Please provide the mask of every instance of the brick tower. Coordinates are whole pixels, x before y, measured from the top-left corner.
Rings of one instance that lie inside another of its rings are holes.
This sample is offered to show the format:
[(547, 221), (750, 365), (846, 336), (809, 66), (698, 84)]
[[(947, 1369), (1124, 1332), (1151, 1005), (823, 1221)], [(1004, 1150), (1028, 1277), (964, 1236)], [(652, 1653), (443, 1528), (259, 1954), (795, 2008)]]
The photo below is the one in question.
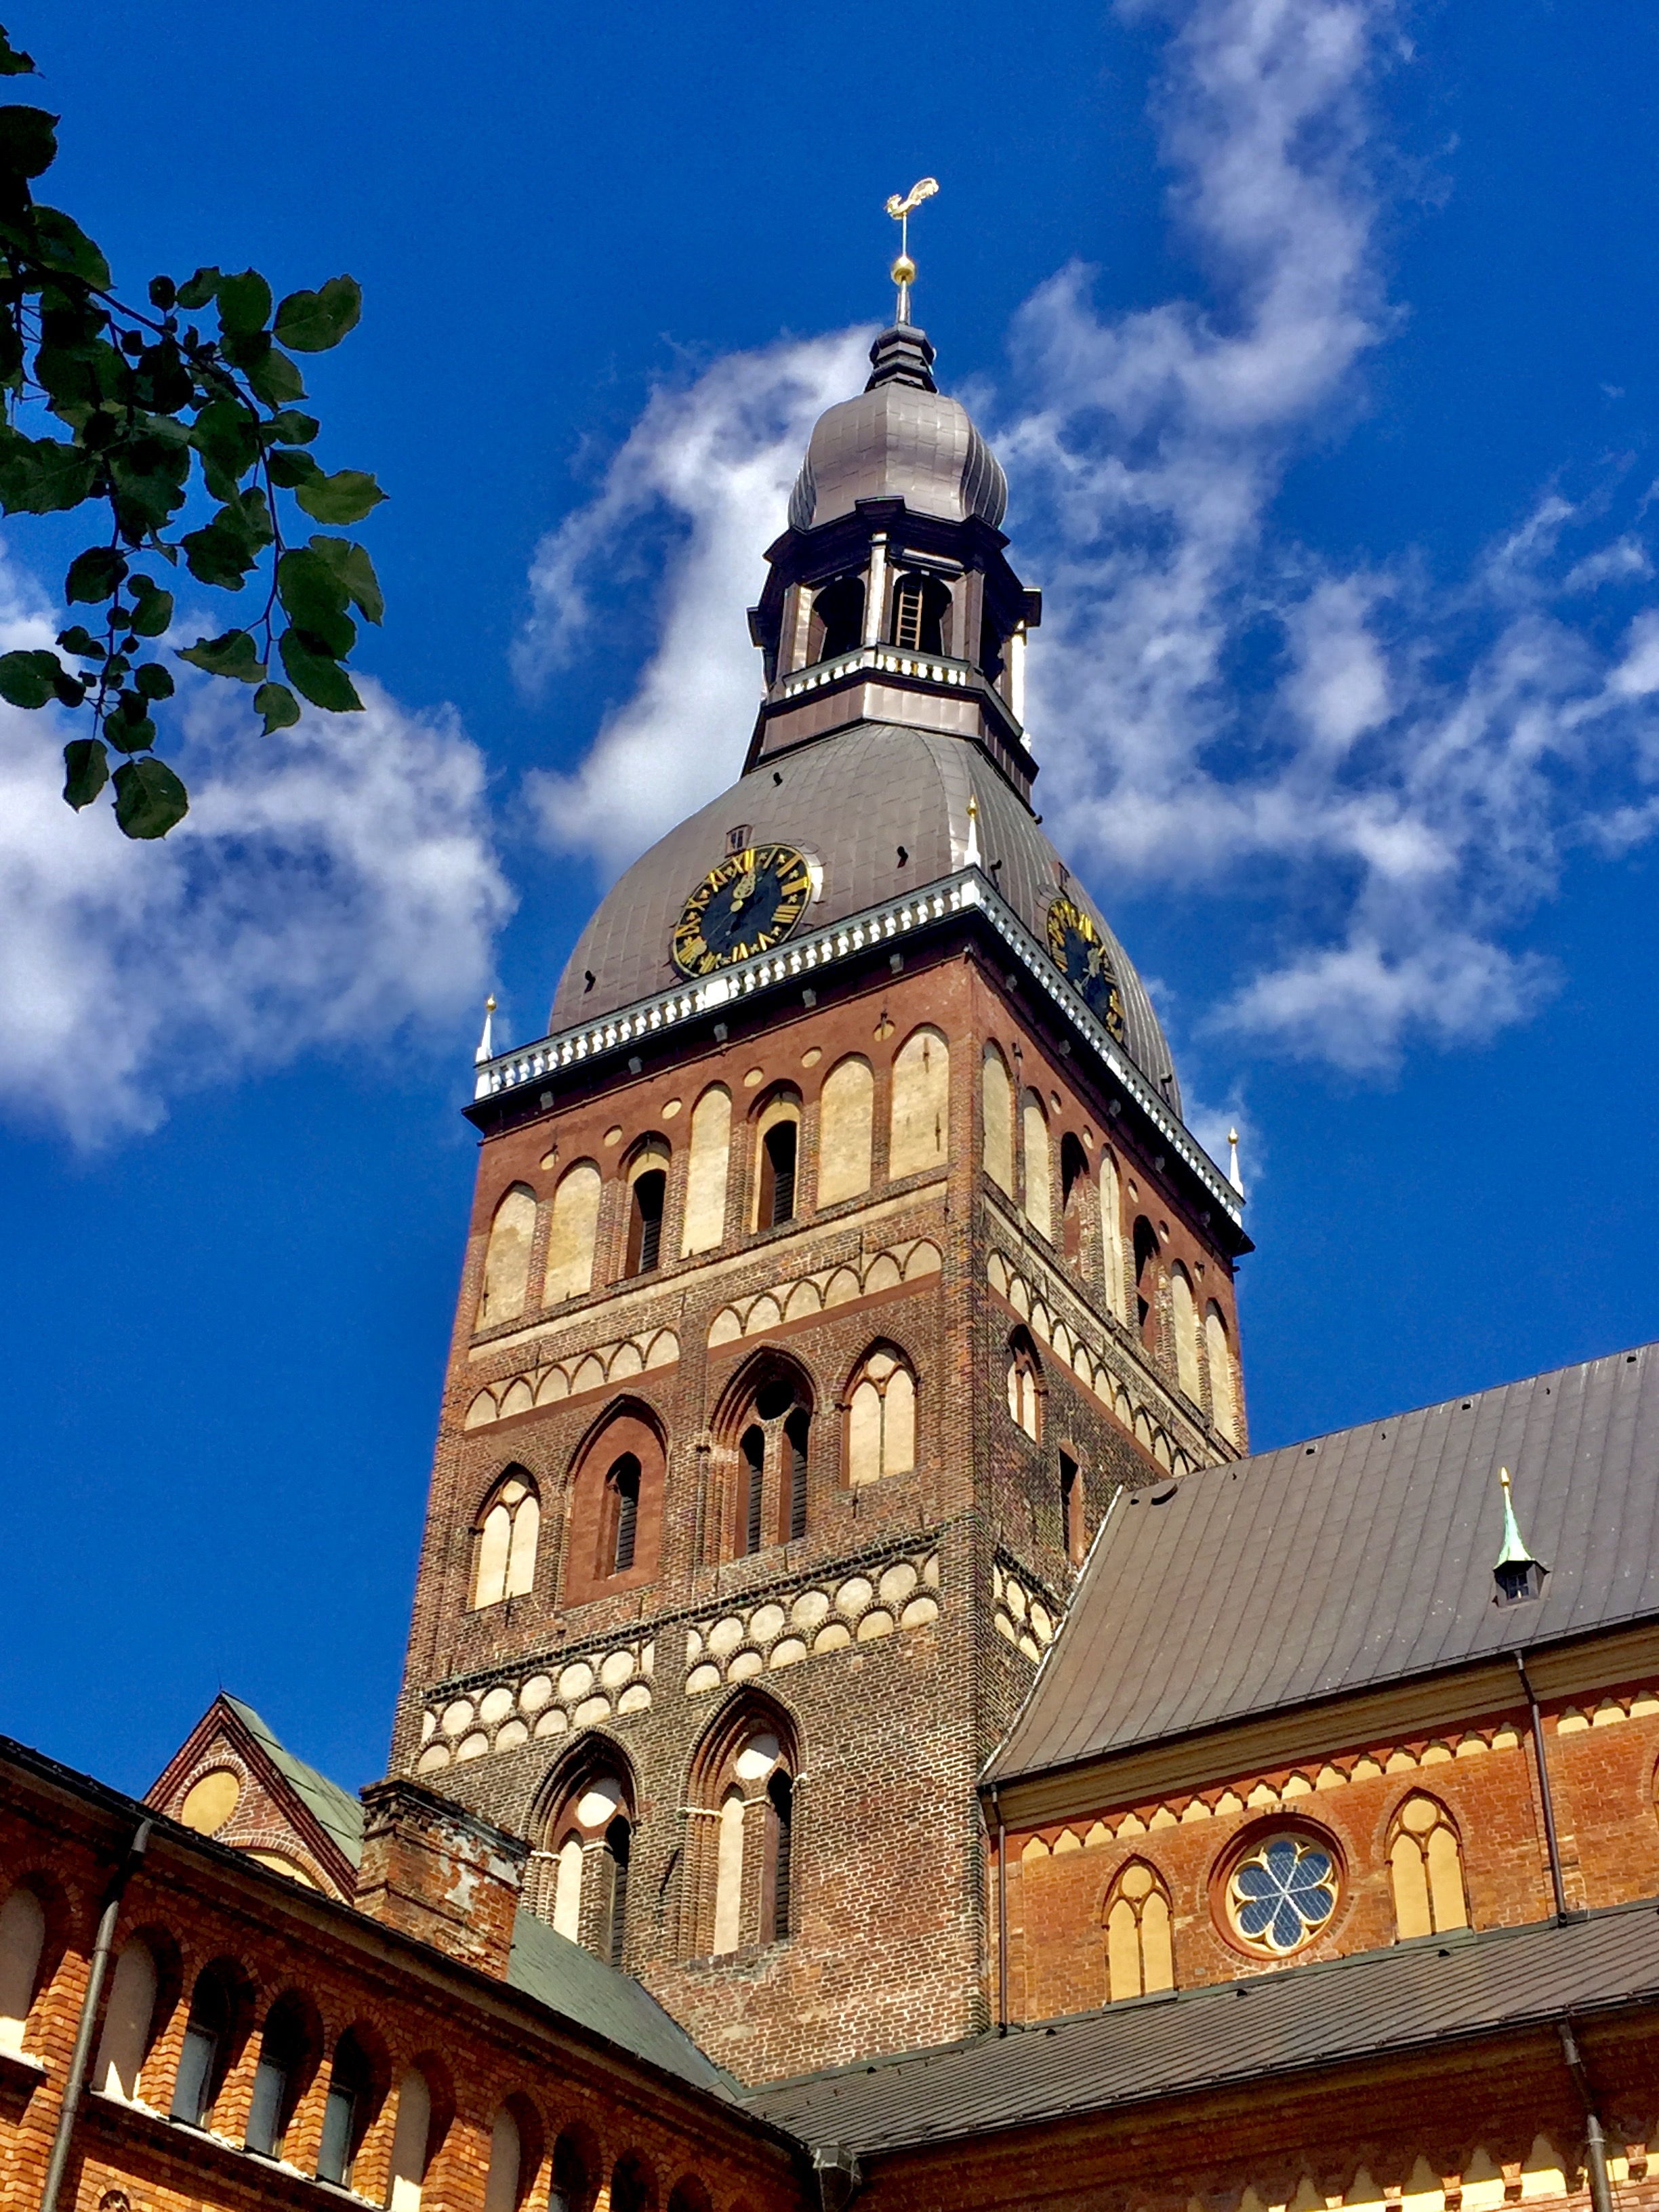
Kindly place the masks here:
[(638, 1974), (716, 2058), (751, 2081), (957, 2038), (986, 2022), (992, 1856), (972, 1784), (1033, 1679), (1091, 1536), (1117, 1491), (1237, 1453), (1245, 1443), (1232, 1267), (1247, 1245), (1237, 1194), (1187, 1130), (1167, 1046), (1142, 985), (1109, 926), (1042, 835), (1029, 799), (1036, 769), (1023, 724), (1024, 657), (1042, 605), (1006, 559), (1004, 475), (962, 406), (936, 391), (927, 337), (902, 322), (875, 342), (869, 385), (817, 425), (751, 627), (765, 689), (743, 778), (647, 853), (608, 893), (570, 956), (543, 1041), (481, 1064), (471, 1115), (482, 1135), (477, 1196), (446, 1389), (392, 1772), (424, 1779), (530, 1843), (527, 1895), (553, 1926)]

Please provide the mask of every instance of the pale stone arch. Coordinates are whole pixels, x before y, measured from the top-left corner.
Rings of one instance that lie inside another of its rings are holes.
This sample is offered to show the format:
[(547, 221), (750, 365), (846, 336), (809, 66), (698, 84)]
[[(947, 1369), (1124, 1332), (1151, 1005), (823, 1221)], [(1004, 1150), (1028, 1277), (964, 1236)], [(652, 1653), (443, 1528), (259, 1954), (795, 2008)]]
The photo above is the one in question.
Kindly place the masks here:
[(531, 1590), (534, 1584), (541, 1516), (538, 1493), (533, 1478), (521, 1467), (513, 1466), (498, 1480), (475, 1523), (473, 1577), (471, 1607), (477, 1610)]
[(997, 1046), (993, 1043), (985, 1047), (981, 1071), (981, 1110), (984, 1171), (1012, 1199), (1015, 1191), (1012, 1139), (1012, 1089), (1007, 1065)]
[(592, 1159), (581, 1159), (566, 1170), (556, 1190), (551, 1212), (546, 1268), (545, 1300), (550, 1304), (586, 1293), (592, 1288), (596, 1236), (601, 1192), (601, 1173)]
[(860, 1486), (888, 1476), (911, 1472), (915, 1463), (916, 1395), (915, 1373), (902, 1352), (894, 1345), (884, 1342), (870, 1351), (859, 1364), (847, 1401), (847, 1479), (850, 1486)]
[(1238, 1394), (1233, 1352), (1228, 1328), (1218, 1305), (1212, 1300), (1206, 1309), (1204, 1329), (1213, 1425), (1234, 1443), (1241, 1443)]
[(1053, 1241), (1053, 1224), (1051, 1152), (1048, 1120), (1042, 1104), (1035, 1093), (1027, 1092), (1022, 1106), (1022, 1124), (1024, 1182), (1024, 1210), (1029, 1224), (1048, 1242)]
[(46, 1915), (41, 1899), (32, 1887), (21, 1884), (12, 1889), (0, 1907), (0, 2051), (21, 2052), (27, 2021), (34, 1997), (46, 1931)]
[(483, 1285), (477, 1306), (477, 1327), (483, 1328), (519, 1316), (524, 1310), (527, 1297), (529, 1270), (538, 1212), (535, 1193), (526, 1184), (514, 1182), (502, 1196), (493, 1215), (484, 1261)]
[(1143, 1859), (1132, 1858), (1118, 1871), (1108, 1893), (1103, 1912), (1105, 1942), (1109, 1999), (1113, 2002), (1174, 1988), (1170, 1905), (1168, 1890), (1152, 1866)]
[(745, 1687), (714, 1717), (693, 1754), (684, 1801), (706, 1815), (693, 1824), (683, 1875), (680, 1947), (684, 1955), (724, 1955), (747, 1945), (784, 1940), (799, 1923), (794, 1778), (802, 1771), (799, 1740), (793, 1717), (775, 1698)]
[(715, 1249), (724, 1241), (731, 1142), (732, 1099), (725, 1085), (713, 1085), (701, 1094), (692, 1111), (682, 1250), (684, 1255)]
[(1415, 1791), (1404, 1800), (1393, 1822), (1389, 1855), (1397, 1935), (1401, 1940), (1468, 1925), (1468, 1918), (1461, 1842), (1449, 1814), (1439, 1799)]
[(872, 1178), (874, 1080), (870, 1063), (861, 1055), (851, 1054), (839, 1061), (826, 1078), (820, 1094), (817, 1158), (817, 1202), (821, 1207), (857, 1195), (869, 1189)]
[(155, 1952), (141, 1936), (130, 1937), (117, 1959), (92, 2078), (94, 2089), (131, 2104), (137, 2100), (141, 2071), (149, 2047), (159, 1988), (159, 1974)]
[(1109, 1147), (1102, 1147), (1097, 1175), (1103, 1279), (1109, 1311), (1119, 1321), (1127, 1321), (1124, 1275), (1124, 1253), (1121, 1219), (1121, 1188), (1116, 1158)]
[(1176, 1378), (1179, 1388), (1193, 1403), (1201, 1406), (1203, 1395), (1198, 1310), (1190, 1278), (1184, 1266), (1177, 1261), (1170, 1270), (1171, 1316), (1176, 1357)]
[(1041, 1361), (1030, 1333), (1022, 1327), (1014, 1330), (1009, 1339), (1006, 1377), (1006, 1400), (1011, 1418), (1034, 1442), (1041, 1440), (1043, 1386)]
[(906, 1041), (893, 1061), (889, 1175), (896, 1179), (945, 1164), (948, 1148), (950, 1058), (949, 1045), (942, 1031), (930, 1025), (917, 1030)]

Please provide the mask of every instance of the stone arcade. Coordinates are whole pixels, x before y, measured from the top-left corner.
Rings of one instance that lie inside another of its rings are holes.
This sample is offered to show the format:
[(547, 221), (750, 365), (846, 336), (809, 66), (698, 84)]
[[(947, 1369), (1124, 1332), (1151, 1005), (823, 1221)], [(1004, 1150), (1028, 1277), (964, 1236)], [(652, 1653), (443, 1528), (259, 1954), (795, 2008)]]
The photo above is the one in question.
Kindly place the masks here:
[(479, 1170), (388, 1777), (355, 1799), (295, 1757), (245, 1704), (218, 1698), (141, 1806), (10, 1745), (0, 1820), (0, 2188), (5, 2202), (137, 2212), (361, 2202), (417, 2212), (803, 2212), (1047, 2205), (1140, 2212), (1484, 2212), (1540, 2199), (1648, 2203), (1647, 2145), (1659, 2120), (1658, 1347), (1249, 1457), (1233, 1271), (1248, 1249), (1240, 1193), (1191, 1135), (1158, 1020), (1123, 946), (1040, 830), (1023, 677), (1042, 602), (1008, 563), (1003, 472), (963, 407), (935, 389), (932, 345), (906, 322), (875, 342), (869, 386), (817, 423), (750, 624), (764, 688), (743, 777), (624, 874), (575, 945), (540, 1042), (478, 1060)]

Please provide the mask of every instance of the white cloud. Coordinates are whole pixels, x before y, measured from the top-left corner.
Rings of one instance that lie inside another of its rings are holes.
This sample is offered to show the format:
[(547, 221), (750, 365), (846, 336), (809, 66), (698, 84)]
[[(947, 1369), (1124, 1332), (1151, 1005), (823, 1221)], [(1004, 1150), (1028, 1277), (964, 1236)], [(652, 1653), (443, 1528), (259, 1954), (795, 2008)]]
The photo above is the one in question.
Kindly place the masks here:
[(594, 586), (650, 522), (667, 514), (684, 530), (666, 566), (657, 647), (631, 698), (605, 721), (589, 754), (571, 776), (535, 775), (531, 792), (548, 841), (556, 849), (590, 852), (611, 872), (738, 775), (762, 690), (759, 659), (744, 628), (742, 593), (757, 599), (764, 579), (762, 550), (781, 530), (787, 498), (817, 416), (860, 385), (871, 331), (857, 330), (722, 358), (688, 388), (659, 391), (609, 467), (598, 495), (541, 541), (530, 574), (532, 611), (514, 653), (520, 680), (533, 688), (592, 641)]
[[(63, 804), (61, 748), (70, 718), (0, 707), (0, 1101), (13, 1117), (63, 1127), (83, 1146), (156, 1125), (173, 1097), (315, 1050), (373, 1049), (402, 1031), (451, 1028), (487, 986), (493, 936), (512, 903), (490, 848), (482, 757), (448, 714), (410, 716), (371, 683), (361, 716), (308, 716), (295, 729), (264, 740), (231, 688), (203, 681), (185, 690), (176, 760), (191, 790), (191, 812), (161, 843), (135, 844), (122, 837), (106, 804), (77, 817)], [(28, 579), (0, 556), (0, 649), (50, 643), (54, 625)]]
[[(1015, 321), (1008, 401), (987, 423), (1012, 479), (1016, 557), (1045, 587), (1046, 619), (1030, 658), (1031, 716), (1048, 828), (1087, 875), (1234, 902), (1233, 972), (1217, 971), (1208, 1025), (1234, 1040), (1383, 1073), (1415, 1042), (1452, 1047), (1525, 1017), (1549, 981), (1512, 941), (1575, 845), (1622, 851), (1659, 824), (1659, 616), (1632, 603), (1653, 571), (1636, 513), (1623, 529), (1552, 486), (1456, 580), (1435, 579), (1422, 558), (1358, 568), (1322, 558), (1285, 537), (1275, 507), (1287, 467), (1364, 406), (1363, 365), (1397, 325), (1383, 283), (1374, 95), (1385, 70), (1411, 64), (1391, 0), (1124, 0), (1123, 11), (1170, 26), (1158, 112), (1175, 216), (1205, 269), (1209, 295), (1115, 315), (1096, 309), (1086, 269), (1067, 266), (1037, 290)], [(817, 408), (858, 387), (860, 333), (720, 362), (690, 389), (653, 400), (592, 501), (544, 543), (521, 663), (532, 676), (591, 637), (588, 581), (627, 545), (641, 516), (661, 507), (690, 526), (666, 563), (664, 629), (638, 685), (572, 777), (544, 780), (538, 796), (550, 842), (617, 866), (736, 771), (757, 687), (739, 611)], [(1267, 939), (1281, 949), (1252, 973), (1243, 947)]]

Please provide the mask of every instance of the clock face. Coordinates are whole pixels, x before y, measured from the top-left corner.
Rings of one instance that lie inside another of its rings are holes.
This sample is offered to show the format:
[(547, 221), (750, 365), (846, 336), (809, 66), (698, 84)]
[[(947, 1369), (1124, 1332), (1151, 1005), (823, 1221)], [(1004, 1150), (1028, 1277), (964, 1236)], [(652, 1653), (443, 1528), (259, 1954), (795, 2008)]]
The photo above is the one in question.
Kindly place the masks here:
[(807, 862), (797, 850), (780, 844), (759, 844), (727, 855), (690, 893), (672, 935), (672, 957), (681, 973), (695, 977), (769, 950), (787, 937), (798, 925), (811, 896), (811, 876)]
[(1048, 911), (1047, 934), (1050, 955), (1115, 1041), (1123, 1041), (1125, 1018), (1121, 996), (1105, 945), (1094, 922), (1073, 901), (1063, 895), (1054, 899)]

